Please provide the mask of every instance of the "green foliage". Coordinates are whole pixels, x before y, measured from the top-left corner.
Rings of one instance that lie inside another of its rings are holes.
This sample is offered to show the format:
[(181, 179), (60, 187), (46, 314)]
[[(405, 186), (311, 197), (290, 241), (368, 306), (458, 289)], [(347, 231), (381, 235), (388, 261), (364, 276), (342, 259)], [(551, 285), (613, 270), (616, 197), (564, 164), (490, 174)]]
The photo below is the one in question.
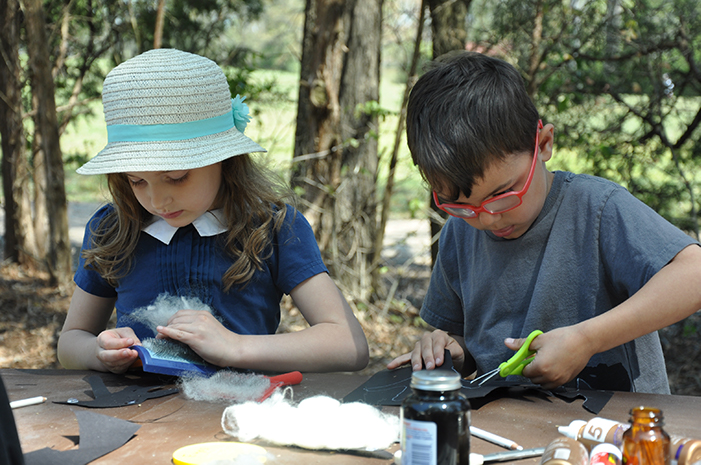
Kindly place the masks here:
[(371, 100), (364, 103), (357, 104), (355, 110), (354, 115), (356, 119), (360, 119), (361, 117), (365, 116), (371, 119), (376, 118), (383, 120), (388, 116), (392, 114), (392, 112), (386, 108), (382, 108), (378, 101)]
[[(194, 53), (203, 54), (220, 64), (237, 65), (240, 61), (240, 54), (245, 51), (245, 47), (220, 47), (221, 39), (237, 17), (247, 21), (257, 18), (263, 10), (262, 0), (174, 0), (166, 3), (162, 41), (163, 48), (176, 48)], [(153, 48), (157, 2), (140, 0), (126, 0), (125, 3), (119, 2), (120, 10), (115, 19), (116, 23), (129, 25), (124, 31), (118, 46), (124, 51), (135, 50), (134, 55)]]
[(276, 78), (270, 77), (261, 79), (254, 77), (256, 69), (253, 63), (259, 55), (250, 51), (243, 55), (240, 66), (224, 68), (224, 72), (227, 78), (232, 95), (239, 95), (247, 97), (256, 102), (267, 102), (284, 101), (288, 100), (287, 94), (283, 90), (279, 88)]
[(409, 215), (412, 219), (417, 217), (417, 213), (421, 212), (426, 206), (426, 198), (413, 198), (409, 200), (408, 207)]
[(698, 334), (699, 330), (694, 324), (685, 324), (683, 328), (683, 332), (682, 336), (684, 337), (688, 337), (695, 336)]
[(262, 68), (289, 71), (299, 73), (305, 4), (305, 0), (265, 0), (265, 13), (260, 15), (256, 19), (232, 18), (232, 25), (220, 39), (220, 44), (225, 48), (232, 48), (236, 46), (244, 47), (259, 54), (258, 66)]

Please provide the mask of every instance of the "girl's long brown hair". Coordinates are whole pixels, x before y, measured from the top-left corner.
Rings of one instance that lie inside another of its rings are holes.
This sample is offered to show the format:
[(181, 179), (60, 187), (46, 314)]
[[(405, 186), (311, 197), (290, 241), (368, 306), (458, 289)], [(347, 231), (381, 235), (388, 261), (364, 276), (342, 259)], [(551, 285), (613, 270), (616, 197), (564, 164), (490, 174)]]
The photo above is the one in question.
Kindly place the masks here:
[[(269, 248), (273, 233), (279, 231), (284, 221), (287, 211), (284, 199), (292, 197), (289, 190), (285, 189), (272, 173), (255, 163), (247, 153), (222, 161), (222, 180), (217, 200), (224, 210), (228, 231), (223, 242), (224, 250), (232, 257), (233, 263), (221, 278), (226, 292), (234, 285), (245, 285), (257, 270), (262, 269), (262, 263), (273, 251)], [(134, 195), (127, 176), (123, 173), (107, 174), (108, 186), (115, 208), (99, 223), (90, 226), (92, 240), (91, 247), (83, 251), (86, 267), (90, 266), (96, 271), (112, 286), (116, 286), (120, 278), (128, 274), (133, 264), (133, 257), (142, 229), (151, 216), (139, 203)]]

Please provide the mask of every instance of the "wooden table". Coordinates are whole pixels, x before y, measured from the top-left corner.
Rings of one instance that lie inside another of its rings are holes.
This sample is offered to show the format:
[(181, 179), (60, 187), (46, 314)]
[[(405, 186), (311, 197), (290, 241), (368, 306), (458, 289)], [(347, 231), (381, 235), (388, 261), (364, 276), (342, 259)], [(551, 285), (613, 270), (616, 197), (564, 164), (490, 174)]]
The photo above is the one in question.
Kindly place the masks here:
[[(141, 427), (126, 445), (93, 462), (97, 464), (169, 464), (174, 450), (190, 444), (217, 441), (236, 441), (223, 432), (220, 422), (224, 405), (193, 401), (177, 394), (145, 401), (141, 404), (109, 409), (89, 409), (94, 412), (138, 423)], [(52, 403), (70, 398), (89, 399), (85, 392), (91, 388), (82, 378), (95, 372), (63, 370), (25, 370), (3, 369), (0, 374), (11, 400), (44, 395), (50, 400), (45, 403), (13, 410), (24, 453), (48, 447), (59, 450), (75, 449), (74, 439), (79, 435), (77, 419), (71, 409), (85, 409), (83, 407)], [(532, 396), (502, 397), (472, 411), (472, 425), (514, 440), (527, 448), (544, 447), (558, 435), (557, 427), (576, 419), (587, 420), (595, 416), (582, 408), (582, 399), (566, 402), (558, 398), (536, 394)], [(701, 439), (701, 397), (655, 395), (618, 392), (597, 415), (626, 423), (630, 408), (641, 405), (657, 407), (664, 411), (667, 432)], [(274, 464), (372, 464), (391, 463), (387, 460), (328, 452), (312, 451), (289, 447), (277, 447), (258, 443), (275, 457)], [(311, 374), (305, 374), (302, 383), (294, 387), (295, 401), (320, 393), (340, 399), (366, 381), (367, 377), (350, 374)], [(138, 384), (149, 385), (159, 382), (156, 378), (131, 379), (120, 375), (100, 374), (110, 391), (117, 391), (128, 385)], [(500, 447), (473, 437), (472, 452), (485, 454), (502, 451)], [(524, 464), (538, 464), (538, 458), (519, 461)], [(398, 413), (398, 407), (384, 407), (386, 411)], [(394, 453), (396, 445), (388, 450)]]

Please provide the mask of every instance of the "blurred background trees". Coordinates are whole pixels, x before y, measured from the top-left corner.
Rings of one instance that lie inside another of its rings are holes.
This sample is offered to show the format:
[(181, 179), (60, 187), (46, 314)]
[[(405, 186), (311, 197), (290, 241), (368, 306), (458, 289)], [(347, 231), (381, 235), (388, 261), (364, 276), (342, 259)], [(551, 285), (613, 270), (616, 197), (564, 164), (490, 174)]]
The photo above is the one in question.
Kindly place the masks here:
[[(619, 182), (675, 224), (698, 237), (701, 100), (701, 4), (694, 0), (464, 0), (460, 1), (378, 0), (162, 0), (50, 0), (42, 2), (43, 26), (37, 18), (37, 0), (0, 0), (0, 102), (5, 220), (5, 258), (48, 268), (58, 281), (65, 276), (65, 197), (62, 165), (73, 167), (95, 154), (87, 150), (63, 154), (52, 130), (62, 137), (78, 121), (100, 120), (99, 105), (100, 87), (106, 73), (118, 63), (159, 44), (209, 56), (226, 70), (234, 92), (247, 96), (255, 113), (257, 101), (273, 102), (269, 118), (283, 118), (275, 103), (294, 105), (294, 142), (285, 148), (283, 174), (300, 194), (302, 210), (311, 218), (330, 269), (348, 293), (373, 302), (388, 297), (381, 280), (382, 263), (372, 258), (383, 222), (379, 221), (387, 177), (388, 154), (382, 142), (384, 119), (396, 118), (399, 110), (380, 103), (401, 98), (381, 94), (383, 79), (408, 80), (422, 4), (426, 8), (425, 25), (418, 48), (420, 64), (453, 49), (469, 49), (499, 56), (518, 67), (545, 121), (555, 123), (557, 154), (550, 167), (600, 175)], [(428, 199), (418, 180), (411, 193), (393, 191), (394, 214), (432, 216), (437, 234), (442, 219), (431, 214)], [(276, 73), (293, 71), (298, 77), (295, 94), (289, 95), (276, 86)], [(397, 162), (412, 171), (407, 150), (402, 146)], [(51, 77), (47, 79), (37, 60), (46, 60)], [(267, 69), (266, 79), (252, 79), (254, 71)], [(36, 27), (45, 30), (44, 39), (38, 36)], [(53, 92), (55, 112), (49, 103)]]
[(561, 2), (548, 0), (525, 2), (507, 0), (493, 4), (493, 21), (491, 31), (482, 30), (475, 36), (480, 44), (505, 56), (521, 70), (544, 117), (556, 125), (556, 146), (576, 155), (581, 170), (618, 181), (658, 212), (683, 229), (698, 237), (698, 172), (701, 113), (701, 86), (699, 62), (701, 58), (701, 4), (685, 0), (663, 1), (626, 1), (622, 0)]

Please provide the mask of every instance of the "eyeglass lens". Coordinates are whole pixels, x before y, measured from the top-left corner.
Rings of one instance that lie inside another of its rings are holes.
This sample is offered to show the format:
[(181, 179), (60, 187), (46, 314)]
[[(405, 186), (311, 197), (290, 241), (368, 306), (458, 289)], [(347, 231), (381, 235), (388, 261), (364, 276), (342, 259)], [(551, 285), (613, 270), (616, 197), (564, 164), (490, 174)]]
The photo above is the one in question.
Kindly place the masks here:
[[(514, 195), (499, 199), (483, 204), (484, 209), (493, 214), (497, 214), (518, 206), (522, 202), (519, 197)], [(466, 208), (461, 208), (443, 207), (447, 212), (455, 216), (467, 218), (472, 218), (477, 216), (473, 210)]]

